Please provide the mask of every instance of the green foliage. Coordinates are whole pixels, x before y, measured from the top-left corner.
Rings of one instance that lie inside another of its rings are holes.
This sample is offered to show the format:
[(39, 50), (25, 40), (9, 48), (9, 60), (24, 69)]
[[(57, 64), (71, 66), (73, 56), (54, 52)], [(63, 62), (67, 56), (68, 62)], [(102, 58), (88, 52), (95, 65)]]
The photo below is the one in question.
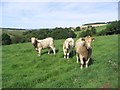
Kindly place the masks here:
[(120, 34), (120, 21), (116, 21), (114, 22), (113, 22), (107, 25), (106, 29), (105, 29), (98, 33), (98, 35), (109, 35), (116, 34)]
[(2, 36), (2, 45), (10, 45), (11, 43), (11, 39), (9, 35), (5, 33), (3, 33)]
[(92, 36), (94, 36), (96, 33), (96, 29), (93, 27), (88, 27), (87, 30), (82, 31), (79, 35), (79, 37)]
[[(63, 58), (62, 43), (63, 43), (65, 39), (59, 40), (55, 40), (55, 44), (56, 48), (58, 51), (55, 56), (52, 54), (48, 55), (47, 53), (47, 49), (42, 50), (42, 56), (38, 57), (31, 43), (14, 44), (12, 45), (7, 46), (7, 45), (2, 47), (3, 52), (2, 57), (2, 88), (103, 88), (117, 88), (118, 86), (118, 43), (116, 43), (118, 36), (116, 35), (112, 35), (110, 36), (104, 36), (96, 37), (96, 40), (93, 42), (92, 47), (93, 48), (92, 59), (93, 63), (89, 65), (88, 69), (84, 68), (83, 69), (83, 70), (80, 69), (80, 65), (76, 62), (76, 57), (75, 55), (71, 58), (67, 60)], [(77, 37), (76, 40), (78, 39)]]
[(50, 31), (47, 29), (42, 29), (38, 30), (31, 30), (23, 33), (23, 34), (25, 37), (25, 39), (26, 37), (29, 41), (31, 37), (35, 37), (39, 39), (43, 39), (47, 37), (49, 37), (49, 35), (51, 31)]
[(19, 43), (23, 43), (27, 41), (24, 37), (20, 36), (15, 36), (11, 38), (12, 44)]
[(74, 32), (67, 28), (63, 29), (64, 28), (57, 28), (50, 30), (46, 29), (34, 30), (25, 32), (23, 35), (25, 35), (25, 37), (29, 39), (34, 36), (35, 37), (37, 37), (39, 39), (43, 39), (49, 37), (53, 37), (55, 39), (62, 39), (66, 38), (71, 37), (75, 38), (76, 36), (76, 34)]
[(75, 28), (75, 31), (80, 31), (81, 29), (79, 26)]
[(75, 38), (76, 36), (76, 34), (74, 32), (67, 28), (63, 29), (64, 28), (57, 28), (53, 29), (53, 30), (50, 35), (52, 37), (55, 39), (65, 39), (70, 37)]

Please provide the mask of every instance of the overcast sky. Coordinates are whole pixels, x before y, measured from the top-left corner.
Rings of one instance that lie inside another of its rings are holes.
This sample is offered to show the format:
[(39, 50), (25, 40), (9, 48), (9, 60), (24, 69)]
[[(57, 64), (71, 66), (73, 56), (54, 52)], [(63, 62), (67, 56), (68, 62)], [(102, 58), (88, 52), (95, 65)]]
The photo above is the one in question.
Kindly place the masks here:
[(74, 27), (79, 26), (86, 23), (103, 22), (111, 21), (119, 19), (118, 18), (118, 3), (116, 2), (1, 2), (0, 5), (0, 9), (2, 10), (0, 16), (1, 21), (2, 19), (2, 23), (0, 23), (0, 27), (4, 27), (21, 28), (30, 29), (41, 28), (45, 28), (64, 27)]

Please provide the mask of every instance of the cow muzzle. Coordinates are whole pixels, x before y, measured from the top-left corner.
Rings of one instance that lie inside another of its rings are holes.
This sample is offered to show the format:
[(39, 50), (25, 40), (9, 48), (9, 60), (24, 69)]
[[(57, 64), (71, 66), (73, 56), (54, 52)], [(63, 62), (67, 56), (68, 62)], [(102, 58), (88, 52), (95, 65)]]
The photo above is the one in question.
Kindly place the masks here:
[(88, 49), (92, 49), (92, 47), (90, 46), (88, 47), (86, 48)]

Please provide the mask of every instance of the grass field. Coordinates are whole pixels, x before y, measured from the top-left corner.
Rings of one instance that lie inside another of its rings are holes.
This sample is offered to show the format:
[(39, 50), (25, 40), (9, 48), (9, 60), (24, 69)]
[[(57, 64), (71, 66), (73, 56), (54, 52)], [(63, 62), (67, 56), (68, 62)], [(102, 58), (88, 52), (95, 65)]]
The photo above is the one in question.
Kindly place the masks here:
[(103, 25), (105, 26), (96, 27), (97, 32), (99, 32), (103, 30), (105, 30), (107, 25)]
[(76, 63), (76, 59), (75, 55), (69, 59), (68, 60), (63, 58), (62, 44), (64, 40), (56, 40), (55, 43), (57, 51), (56, 55), (50, 54), (49, 56), (46, 49), (42, 51), (42, 54), (39, 58), (36, 54), (31, 43), (15, 44), (3, 46), (2, 51), (3, 51), (2, 56), (2, 84), (3, 88), (13, 88), (11, 87), (18, 88), (26, 88), (24, 87), (31, 88), (81, 88), (114, 88), (118, 87), (118, 42), (117, 44), (118, 36), (116, 35), (112, 35), (110, 36), (106, 36), (96, 37), (96, 39), (93, 43), (93, 50), (92, 59), (91, 59), (93, 63), (89, 65), (90, 66), (86, 69), (87, 68), (80, 69), (80, 64)]

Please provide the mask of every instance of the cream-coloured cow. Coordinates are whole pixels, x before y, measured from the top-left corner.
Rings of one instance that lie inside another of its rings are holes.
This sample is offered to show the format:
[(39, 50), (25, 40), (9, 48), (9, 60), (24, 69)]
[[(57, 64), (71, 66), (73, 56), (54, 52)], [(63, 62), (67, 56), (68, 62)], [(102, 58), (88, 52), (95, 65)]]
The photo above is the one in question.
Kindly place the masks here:
[(49, 37), (45, 39), (39, 40), (37, 38), (33, 37), (31, 38), (31, 42), (33, 45), (38, 54), (39, 57), (41, 54), (41, 50), (45, 48), (48, 48), (49, 50), (48, 49), (48, 54), (50, 54), (50, 50), (51, 48), (53, 51), (55, 55), (55, 46), (54, 41), (52, 37)]
[(74, 39), (72, 38), (68, 38), (64, 41), (63, 46), (64, 59), (65, 58), (67, 58), (68, 60), (71, 50), (72, 52), (72, 50), (74, 46)]
[(82, 70), (84, 63), (85, 60), (86, 69), (88, 66), (88, 64), (91, 57), (92, 52), (92, 48), (91, 44), (93, 40), (94, 42), (95, 38), (88, 36), (87, 37), (78, 39), (75, 44), (76, 54), (77, 62), (78, 64), (79, 60), (80, 58), (81, 68)]

